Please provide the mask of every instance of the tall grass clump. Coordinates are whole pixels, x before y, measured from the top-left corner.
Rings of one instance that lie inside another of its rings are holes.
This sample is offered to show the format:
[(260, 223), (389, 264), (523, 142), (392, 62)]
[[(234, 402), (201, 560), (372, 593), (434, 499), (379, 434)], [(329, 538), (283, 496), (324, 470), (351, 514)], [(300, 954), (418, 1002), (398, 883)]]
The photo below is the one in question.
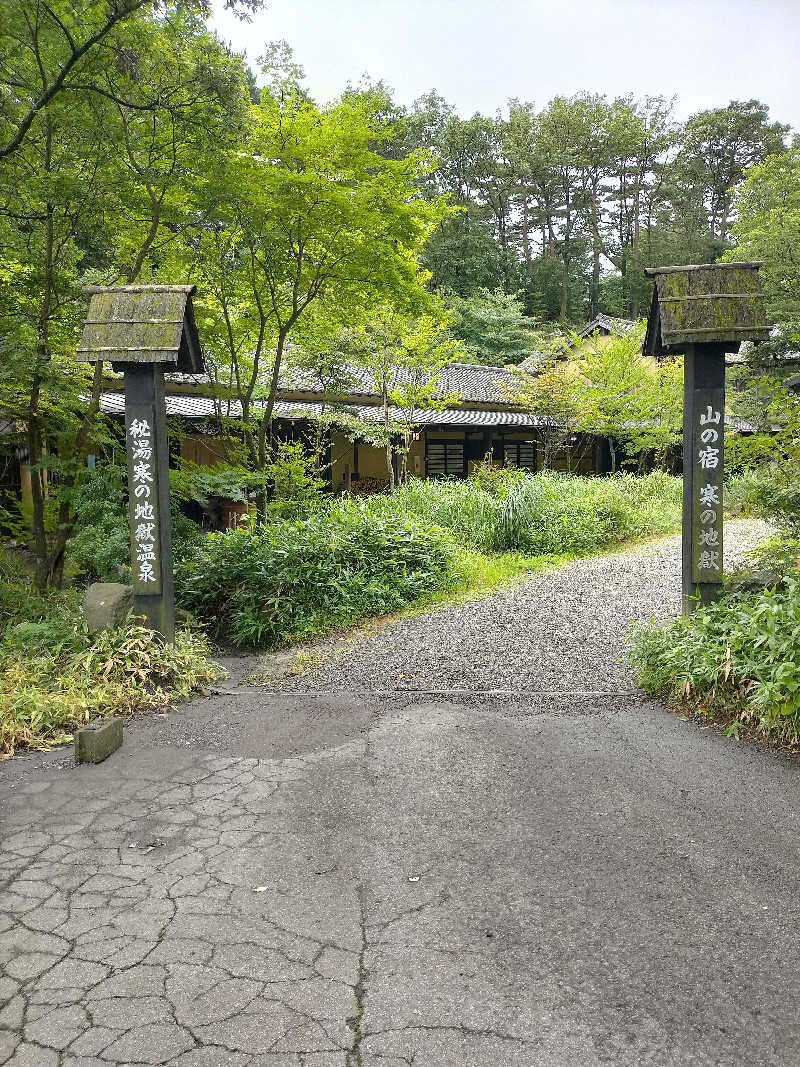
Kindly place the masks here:
[(128, 715), (190, 695), (192, 689), (225, 674), (210, 658), (210, 646), (201, 634), (179, 630), (174, 645), (169, 645), (158, 635), (131, 622), (118, 629), (89, 634), (82, 619), (79, 594), (73, 590), (40, 595), (20, 576), (13, 582), (7, 576), (0, 583), (0, 755), (11, 755), (17, 747), (44, 748), (69, 741), (74, 730), (95, 718), (115, 714)]
[(534, 555), (584, 555), (623, 541), (675, 531), (680, 526), (681, 498), (680, 480), (661, 473), (640, 477), (622, 473), (608, 478), (587, 478), (547, 471), (533, 475), (522, 471), (500, 471), (489, 475), (484, 472), (466, 481), (410, 481), (389, 497), (371, 499), (373, 513), (403, 514), (418, 521), (447, 529), (458, 542), (486, 552), (519, 551)]
[(175, 571), (178, 603), (209, 624), (217, 634), (237, 645), (247, 644), (274, 647), (293, 641), (306, 639), (369, 616), (387, 614), (424, 595), (443, 588), (452, 581), (455, 547), (443, 532), (420, 523), (404, 513), (379, 513), (364, 502), (344, 500), (321, 505), (306, 519), (272, 521), (259, 528), (244, 527), (224, 533), (210, 535), (186, 553)]
[(632, 636), (630, 657), (643, 690), (660, 695), (698, 715), (724, 720), (731, 735), (738, 736), (743, 729), (795, 747), (800, 743), (800, 578), (787, 578), (781, 588), (729, 596), (661, 626), (655, 624), (637, 629)]

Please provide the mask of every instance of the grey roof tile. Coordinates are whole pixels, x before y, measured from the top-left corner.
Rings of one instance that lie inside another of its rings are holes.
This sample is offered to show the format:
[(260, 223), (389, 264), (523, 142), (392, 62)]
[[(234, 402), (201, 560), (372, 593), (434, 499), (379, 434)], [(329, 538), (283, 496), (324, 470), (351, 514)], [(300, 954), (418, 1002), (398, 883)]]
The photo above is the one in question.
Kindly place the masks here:
[[(452, 396), (459, 402), (511, 404), (513, 400), (519, 374), (518, 370), (486, 365), (455, 362), (445, 366), (439, 376), (437, 390), (439, 396)], [(280, 386), (282, 392), (296, 392), (323, 395), (325, 391), (324, 383), (313, 372), (298, 366), (286, 365), (282, 371)], [(378, 397), (379, 393), (370, 372), (362, 366), (351, 364), (346, 367), (344, 388), (349, 396)], [(164, 375), (168, 384), (208, 386), (213, 382), (209, 375), (170, 373)], [(395, 385), (407, 384), (410, 379), (407, 370), (395, 368), (393, 374)]]
[[(541, 424), (543, 420), (524, 412), (481, 410), (461, 408), (440, 410), (422, 409), (415, 413), (413, 421), (415, 425), (473, 426), (481, 427), (502, 426), (532, 427)], [(210, 396), (168, 395), (166, 399), (167, 414), (194, 419), (202, 419), (220, 413), (225, 417), (241, 417), (241, 406), (238, 401), (223, 402), (221, 406)], [(277, 401), (274, 408), (275, 418), (300, 419), (320, 414), (323, 409), (320, 403), (296, 401)], [(325, 407), (329, 413), (337, 410), (376, 423), (382, 421), (382, 409), (374, 405), (343, 404)], [(122, 393), (106, 392), (101, 395), (101, 410), (107, 414), (122, 414), (124, 410), (124, 397)], [(405, 413), (396, 408), (389, 408), (390, 417), (394, 422), (406, 417)]]

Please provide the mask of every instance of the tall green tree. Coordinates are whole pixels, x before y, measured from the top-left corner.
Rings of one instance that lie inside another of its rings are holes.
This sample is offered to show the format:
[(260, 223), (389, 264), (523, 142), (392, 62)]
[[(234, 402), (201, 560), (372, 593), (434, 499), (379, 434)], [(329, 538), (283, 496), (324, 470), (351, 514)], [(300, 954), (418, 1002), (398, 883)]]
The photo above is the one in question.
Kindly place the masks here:
[(444, 367), (458, 357), (462, 343), (448, 335), (446, 315), (434, 304), (428, 314), (410, 315), (389, 304), (373, 309), (350, 335), (350, 350), (355, 360), (369, 371), (374, 388), (381, 400), (383, 440), (385, 452), (387, 481), (390, 489), (408, 479), (408, 459), (420, 413), (426, 410), (442, 410), (450, 399), (439, 390), (439, 378)]
[(291, 84), (265, 90), (260, 104), (252, 108), (246, 145), (220, 158), (205, 210), (186, 245), (186, 257), (207, 296), (202, 306), (218, 357), (242, 406), (244, 431), (251, 462), (257, 470), (264, 467), (275, 399), (289, 342), (311, 312), (339, 323), (346, 312), (356, 319), (377, 302), (396, 304), (401, 310), (422, 309), (429, 301), (416, 260), (427, 237), (451, 211), (443, 197), (428, 199), (418, 196), (418, 185), (430, 165), (421, 151), (397, 160), (382, 155), (376, 148), (391, 133), (376, 116), (369, 100), (352, 95), (326, 108), (318, 108)]
[(771, 315), (781, 323), (800, 323), (800, 147), (769, 157), (747, 171), (744, 182), (735, 190), (733, 206), (736, 217), (731, 229), (737, 245), (726, 258), (762, 260), (764, 265), (761, 272)]
[(694, 185), (706, 211), (711, 235), (723, 241), (727, 238), (732, 217), (733, 188), (741, 180), (745, 170), (763, 161), (767, 156), (781, 153), (785, 148), (785, 139), (790, 127), (769, 120), (769, 107), (756, 100), (732, 101), (725, 107), (698, 113), (690, 118), (685, 126), (681, 156), (681, 164)]
[[(172, 14), (169, 6), (159, 13), (157, 0), (0, 0), (0, 85), (4, 90), (0, 95), (0, 161), (16, 153), (50, 108), (77, 94), (124, 104), (131, 104), (111, 74), (108, 59), (113, 56), (121, 66), (136, 62), (137, 52), (127, 53), (120, 47), (117, 32), (124, 26), (141, 24), (141, 18), (161, 17), (166, 22)], [(262, 0), (226, 0), (225, 6), (246, 19), (261, 6)], [(210, 0), (189, 0), (182, 9), (204, 15), (210, 14)], [(140, 101), (134, 105), (154, 112), (163, 99), (154, 94), (144, 106)]]
[(641, 353), (643, 330), (639, 329), (622, 336), (583, 345), (574, 361), (573, 372), (570, 377), (573, 397), (578, 410), (577, 427), (581, 431), (606, 438), (609, 444), (612, 473), (619, 468), (621, 450), (639, 451), (643, 448), (665, 449), (664, 440), (670, 442), (675, 431), (674, 418), (675, 405), (664, 403), (672, 388), (677, 398), (681, 396), (679, 388), (675, 392), (675, 380), (668, 375), (660, 379), (657, 367)]
[(535, 331), (536, 320), (524, 314), (521, 297), (517, 294), (509, 294), (500, 289), (493, 291), (480, 288), (467, 297), (445, 292), (443, 298), (451, 313), (450, 334), (464, 343), (462, 358), (477, 363), (500, 366), (519, 364), (536, 352), (540, 337)]
[[(155, 12), (139, 3), (108, 23), (108, 8), (90, 4), (84, 11), (63, 0), (58, 5), (22, 0), (1, 25), (13, 44), (14, 66), (0, 65), (3, 108), (0, 134), (11, 148), (0, 161), (0, 228), (7, 266), (0, 284), (11, 297), (0, 327), (0, 344), (7, 359), (0, 385), (0, 405), (25, 425), (31, 478), (32, 524), (37, 586), (58, 585), (62, 579), (65, 546), (74, 526), (73, 495), (95, 435), (103, 366), (98, 364), (91, 375), (73, 360), (84, 305), (80, 286), (90, 278), (132, 280), (157, 270), (164, 251), (159, 238), (174, 240), (175, 221), (191, 210), (191, 174), (198, 175), (201, 156), (230, 137), (244, 82), (240, 63), (209, 35), (196, 12), (182, 5)], [(70, 65), (69, 58), (79, 41), (91, 42)]]

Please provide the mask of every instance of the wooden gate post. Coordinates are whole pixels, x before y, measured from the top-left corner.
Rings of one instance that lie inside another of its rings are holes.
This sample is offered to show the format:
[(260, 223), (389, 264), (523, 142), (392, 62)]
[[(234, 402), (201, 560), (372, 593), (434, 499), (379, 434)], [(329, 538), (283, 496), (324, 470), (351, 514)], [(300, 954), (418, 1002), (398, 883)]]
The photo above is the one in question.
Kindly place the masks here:
[(697, 602), (708, 603), (718, 596), (723, 574), (723, 490), (725, 411), (725, 344), (687, 344), (684, 359), (683, 482), (682, 566), (682, 601), (684, 613), (688, 613)]
[(135, 615), (143, 617), (145, 625), (161, 634), (169, 641), (174, 641), (174, 591), (169, 488), (169, 451), (167, 431), (163, 364), (116, 363), (124, 374), (126, 443), (129, 495), (129, 518), (131, 534), (131, 563)]
[(769, 337), (758, 270), (761, 264), (740, 262), (652, 268), (646, 272), (656, 280), (643, 352), (656, 357), (684, 353), (682, 568), (682, 603), (685, 614), (701, 603), (709, 603), (718, 597), (723, 578), (723, 495), (725, 412), (725, 358), (727, 352), (736, 352), (742, 340), (762, 341)]
[(165, 370), (198, 374), (204, 369), (191, 301), (195, 286), (131, 285), (127, 286), (89, 288), (90, 304), (77, 357), (86, 362), (110, 361), (115, 370), (123, 372), (125, 395), (125, 422), (134, 614), (143, 618), (145, 625), (163, 635), (170, 642), (174, 640), (174, 597), (169, 488), (169, 456), (164, 379)]

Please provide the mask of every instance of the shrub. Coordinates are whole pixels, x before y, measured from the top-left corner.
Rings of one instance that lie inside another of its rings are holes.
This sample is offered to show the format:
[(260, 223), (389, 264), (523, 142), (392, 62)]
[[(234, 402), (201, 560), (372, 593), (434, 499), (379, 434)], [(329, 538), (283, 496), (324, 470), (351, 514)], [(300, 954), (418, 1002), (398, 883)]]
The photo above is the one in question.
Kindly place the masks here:
[(258, 529), (243, 528), (209, 536), (193, 548), (178, 565), (176, 575), (177, 602), (236, 644), (259, 644), (273, 647), (291, 640), (307, 638), (337, 626), (347, 625), (362, 617), (388, 613), (426, 593), (446, 586), (450, 579), (454, 548), (442, 533), (395, 514), (373, 515), (366, 503), (343, 501), (318, 508), (310, 517), (299, 521), (273, 521)]
[(269, 459), (264, 469), (264, 474), (271, 489), (268, 511), (273, 518), (299, 518), (305, 516), (319, 504), (325, 483), (320, 474), (316, 459), (308, 454), (302, 441), (278, 441), (272, 447)]
[(765, 465), (735, 474), (726, 479), (724, 495), (725, 510), (728, 514), (762, 518), (800, 536), (800, 487), (779, 468), (769, 465)]
[(174, 647), (164, 642), (160, 636), (131, 623), (119, 629), (90, 636), (81, 618), (79, 595), (75, 591), (38, 595), (28, 586), (3, 582), (0, 586), (6, 626), (0, 645), (0, 752), (11, 755), (17, 746), (44, 748), (70, 740), (73, 730), (98, 716), (133, 713), (187, 696), (194, 687), (219, 677), (223, 671), (209, 659), (209, 645), (201, 634), (179, 631)]
[(796, 745), (800, 740), (800, 578), (790, 578), (781, 589), (741, 595), (731, 595), (662, 626), (652, 625), (634, 631), (630, 654), (641, 686), (648, 693), (659, 693), (701, 715), (724, 715), (730, 722), (730, 732), (737, 735), (740, 728), (755, 729), (785, 743)]
[(76, 517), (76, 530), (68, 543), (67, 558), (70, 566), (88, 581), (120, 581), (130, 570), (130, 534), (127, 515), (126, 467), (106, 462), (91, 470), (76, 492), (73, 504)]
[[(94, 581), (128, 581), (130, 576), (130, 530), (127, 507), (127, 473), (125, 467), (109, 463), (97, 466), (75, 494), (76, 531), (68, 542), (67, 559), (73, 575), (84, 584)], [(176, 477), (171, 498), (171, 514), (173, 553), (178, 558), (202, 535), (199, 526), (180, 511), (180, 501), (186, 499), (187, 478)], [(215, 468), (195, 467), (193, 473), (211, 478)]]
[(399, 488), (391, 497), (375, 497), (368, 503), (373, 514), (402, 514), (428, 525), (436, 525), (448, 529), (459, 542), (484, 551), (520, 551), (531, 554), (582, 555), (629, 539), (670, 532), (679, 528), (681, 509), (681, 480), (661, 473), (640, 477), (624, 473), (607, 478), (585, 478), (548, 471), (535, 474), (506, 470), (489, 474), (481, 468), (475, 477), (465, 481), (412, 481)]

